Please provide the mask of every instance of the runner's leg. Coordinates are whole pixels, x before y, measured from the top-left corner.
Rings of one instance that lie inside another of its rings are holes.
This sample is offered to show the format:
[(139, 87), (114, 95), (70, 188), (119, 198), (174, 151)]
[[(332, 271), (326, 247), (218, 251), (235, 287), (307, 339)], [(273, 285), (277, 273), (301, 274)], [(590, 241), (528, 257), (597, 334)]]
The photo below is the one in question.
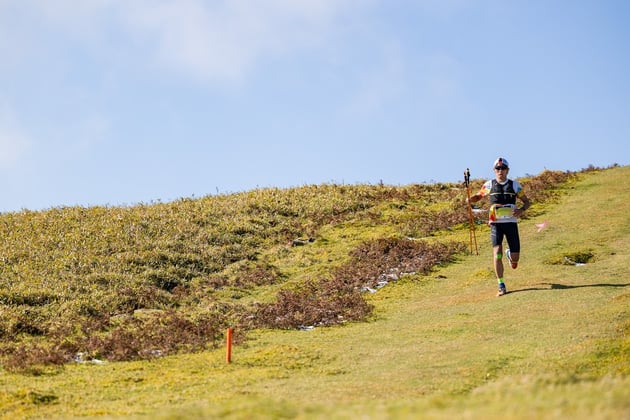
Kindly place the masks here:
[(504, 268), (502, 260), (503, 252), (502, 253), (503, 232), (501, 228), (496, 224), (491, 224), (491, 240), (493, 248), (493, 263), (496, 276), (499, 280), (503, 279), (504, 272)]
[(509, 226), (506, 226), (506, 233), (505, 231), (506, 238), (510, 252), (510, 258), (514, 268), (519, 261), (520, 257), (520, 240), (517, 223), (510, 223)]

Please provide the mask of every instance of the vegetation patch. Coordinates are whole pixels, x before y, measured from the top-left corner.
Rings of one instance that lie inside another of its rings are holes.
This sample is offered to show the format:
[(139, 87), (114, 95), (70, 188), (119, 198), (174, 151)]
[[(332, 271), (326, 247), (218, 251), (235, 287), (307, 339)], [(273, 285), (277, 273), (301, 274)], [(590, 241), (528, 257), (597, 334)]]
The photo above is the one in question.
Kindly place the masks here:
[[(372, 310), (364, 295), (407, 274), (428, 274), (435, 266), (451, 262), (456, 254), (466, 251), (464, 243), (435, 241), (438, 232), (468, 229), (464, 186), (455, 184), (415, 185), (396, 187), (381, 185), (337, 185), (331, 184), (286, 189), (268, 188), (241, 193), (126, 207), (65, 207), (36, 212), (28, 211), (0, 214), (0, 361), (6, 370), (46, 375), (46, 368), (74, 361), (79, 353), (83, 360), (94, 359), (112, 361), (148, 359), (170, 354), (196, 352), (222, 345), (225, 328), (236, 325), (235, 341), (245, 340), (248, 330), (259, 327), (290, 328), (333, 325), (366, 319)], [(536, 205), (556, 199), (575, 173), (549, 171), (521, 180)], [(343, 225), (358, 225), (371, 236), (355, 238), (338, 237), (344, 244), (308, 241), (308, 247), (293, 247), (295, 238), (318, 238), (323, 228), (330, 232)], [(303, 249), (317, 246), (330, 262), (327, 272), (303, 279), (290, 276), (304, 268), (295, 264), (313, 264), (313, 260), (293, 259)], [(472, 188), (479, 187), (484, 180), (476, 180)]]
[(576, 251), (570, 251), (557, 254), (548, 258), (545, 262), (552, 265), (580, 265), (589, 263), (593, 261), (595, 256), (592, 250), (578, 250)]
[(362, 293), (399, 278), (406, 274), (427, 274), (435, 265), (451, 261), (453, 255), (464, 250), (466, 245), (459, 243), (430, 243), (405, 239), (387, 238), (366, 242), (351, 252), (351, 260), (333, 271), (331, 277), (307, 282), (296, 289), (282, 290), (279, 294), (276, 302), (259, 306), (251, 317), (256, 327), (295, 328), (302, 326), (327, 326), (344, 322), (364, 320), (370, 313), (372, 308), (362, 297)]

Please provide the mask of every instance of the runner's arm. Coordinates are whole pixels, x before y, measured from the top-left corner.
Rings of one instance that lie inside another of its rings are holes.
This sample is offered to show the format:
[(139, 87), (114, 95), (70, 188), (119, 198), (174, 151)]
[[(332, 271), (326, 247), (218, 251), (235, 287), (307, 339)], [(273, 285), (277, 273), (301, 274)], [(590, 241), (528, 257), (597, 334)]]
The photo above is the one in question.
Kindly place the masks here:
[(523, 205), (520, 207), (514, 210), (514, 216), (519, 217), (531, 206), (531, 202), (528, 197), (524, 194), (521, 194), (518, 198), (522, 201)]

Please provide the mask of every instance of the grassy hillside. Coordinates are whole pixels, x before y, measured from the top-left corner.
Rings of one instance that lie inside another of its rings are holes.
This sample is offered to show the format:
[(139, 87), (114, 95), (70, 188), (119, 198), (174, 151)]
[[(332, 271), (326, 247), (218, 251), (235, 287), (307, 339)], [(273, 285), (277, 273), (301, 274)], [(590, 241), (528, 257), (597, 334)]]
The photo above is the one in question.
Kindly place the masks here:
[[(542, 417), (621, 418), (630, 416), (630, 323), (627, 261), (630, 229), (625, 184), (630, 168), (615, 168), (572, 174), (552, 172), (521, 180), (536, 204), (522, 224), (523, 257), (518, 270), (507, 272), (509, 294), (497, 300), (485, 225), (478, 225), (479, 256), (467, 255), (468, 233), (460, 185), (372, 186), (313, 186), (287, 190), (266, 189), (240, 194), (124, 208), (69, 208), (1, 215), (1, 329), (4, 372), (0, 373), (0, 414), (7, 417), (139, 416), (308, 418), (407, 417), (537, 418)], [(235, 326), (240, 344), (235, 347), (233, 364), (225, 364), (222, 341), (225, 327)], [(545, 220), (549, 226), (538, 233), (535, 224)], [(341, 325), (301, 330), (297, 326)], [(378, 280), (396, 280), (379, 289)]]

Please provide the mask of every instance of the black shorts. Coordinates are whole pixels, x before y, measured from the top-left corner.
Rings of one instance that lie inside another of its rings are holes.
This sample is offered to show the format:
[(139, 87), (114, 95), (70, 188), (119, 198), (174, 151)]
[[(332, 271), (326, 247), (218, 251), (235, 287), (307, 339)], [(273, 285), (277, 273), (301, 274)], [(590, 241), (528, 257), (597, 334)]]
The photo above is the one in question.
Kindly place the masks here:
[(504, 237), (507, 239), (508, 246), (511, 252), (520, 252), (520, 241), (517, 223), (495, 223), (491, 225), (491, 242), (493, 247), (497, 246), (502, 244)]

